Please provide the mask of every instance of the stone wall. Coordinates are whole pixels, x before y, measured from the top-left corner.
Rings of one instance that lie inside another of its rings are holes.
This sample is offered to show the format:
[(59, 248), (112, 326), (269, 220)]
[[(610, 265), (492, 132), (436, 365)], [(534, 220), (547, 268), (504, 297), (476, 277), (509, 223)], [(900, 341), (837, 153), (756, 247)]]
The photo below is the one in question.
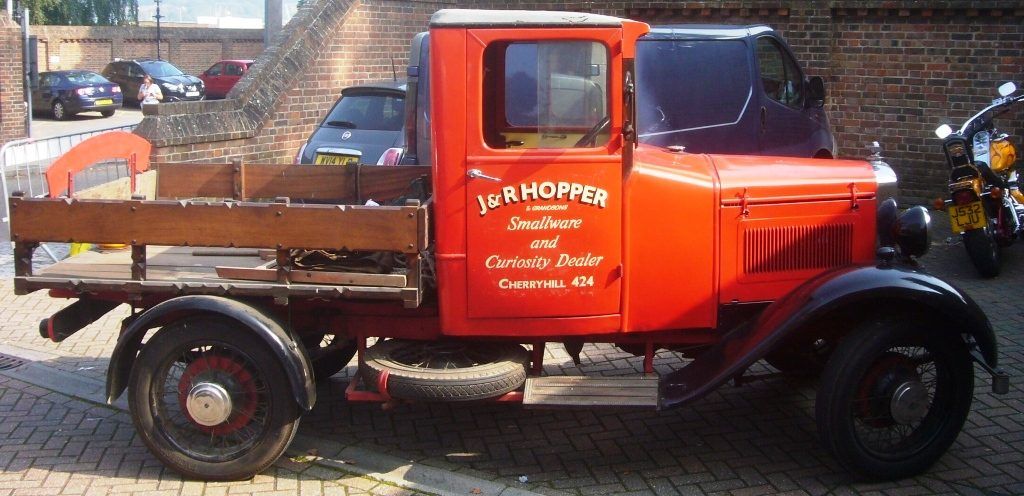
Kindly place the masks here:
[(20, 68), (22, 64), (22, 54), (21, 31), (19, 26), (7, 18), (5, 11), (0, 10), (0, 146), (9, 141), (25, 137), (26, 130), (24, 125), (25, 113), (22, 73), (17, 70), (9, 70), (8, 68)]
[[(156, 58), (156, 27), (93, 27), (71, 26), (31, 26), (31, 34), (38, 38), (38, 60), (40, 71), (72, 69), (84, 69), (99, 72), (114, 58)], [(198, 74), (219, 60), (233, 58), (253, 59), (263, 51), (262, 30), (177, 27), (161, 28), (161, 57), (171, 62), (187, 73)]]

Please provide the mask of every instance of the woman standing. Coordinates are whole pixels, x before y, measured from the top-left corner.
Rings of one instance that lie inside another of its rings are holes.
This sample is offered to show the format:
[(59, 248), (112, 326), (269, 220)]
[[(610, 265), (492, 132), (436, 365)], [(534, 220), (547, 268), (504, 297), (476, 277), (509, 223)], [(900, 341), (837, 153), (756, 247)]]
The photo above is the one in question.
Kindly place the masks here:
[(164, 99), (161, 89), (160, 91), (159, 85), (153, 83), (151, 76), (147, 75), (144, 78), (143, 83), (140, 87), (137, 98), (142, 104), (154, 104)]

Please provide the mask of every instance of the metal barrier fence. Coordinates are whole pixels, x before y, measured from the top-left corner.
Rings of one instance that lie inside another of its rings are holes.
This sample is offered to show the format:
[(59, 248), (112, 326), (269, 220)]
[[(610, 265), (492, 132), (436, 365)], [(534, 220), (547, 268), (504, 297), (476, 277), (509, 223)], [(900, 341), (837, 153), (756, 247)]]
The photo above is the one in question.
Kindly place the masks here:
[[(10, 227), (7, 200), (13, 191), (23, 191), (27, 196), (38, 197), (49, 194), (44, 173), (57, 158), (82, 141), (96, 135), (112, 131), (132, 131), (137, 126), (129, 125), (69, 135), (37, 139), (30, 138), (11, 141), (0, 147), (0, 187), (4, 199), (0, 221), (5, 225), (3, 231), (10, 241)], [(127, 174), (126, 168), (119, 166), (105, 166), (101, 164), (90, 168), (91, 177), (82, 186), (101, 183), (123, 177)], [(44, 252), (56, 261), (58, 257), (49, 249), (43, 245)]]

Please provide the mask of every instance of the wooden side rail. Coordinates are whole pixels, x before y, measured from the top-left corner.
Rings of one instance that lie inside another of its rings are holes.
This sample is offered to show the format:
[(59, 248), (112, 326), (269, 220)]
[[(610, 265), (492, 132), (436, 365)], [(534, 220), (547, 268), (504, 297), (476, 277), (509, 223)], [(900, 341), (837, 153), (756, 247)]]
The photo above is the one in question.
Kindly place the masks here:
[(27, 198), (14, 196), (10, 199), (12, 240), (23, 243), (52, 242), (120, 243), (134, 245), (161, 245), (260, 248), (344, 249), (417, 253), (425, 248), (426, 236), (421, 231), (427, 211), (421, 206), (376, 207), (274, 203), (233, 203), (223, 202), (87, 200), (69, 199)]
[(380, 203), (399, 197), (408, 191), (411, 182), (417, 178), (430, 176), (431, 166), (339, 166), (305, 165), (253, 164), (236, 161), (228, 164), (176, 163), (157, 163), (150, 167), (158, 171), (157, 184), (157, 198), (164, 199), (199, 198), (230, 198), (238, 200), (285, 197), (297, 199), (329, 200), (333, 202), (361, 204), (370, 199)]

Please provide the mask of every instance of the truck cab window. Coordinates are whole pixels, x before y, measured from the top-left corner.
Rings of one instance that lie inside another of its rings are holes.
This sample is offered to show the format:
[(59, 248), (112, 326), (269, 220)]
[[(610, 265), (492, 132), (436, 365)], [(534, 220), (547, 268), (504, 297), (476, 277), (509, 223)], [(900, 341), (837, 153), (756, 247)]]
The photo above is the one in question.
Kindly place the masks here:
[[(484, 136), (490, 148), (571, 148), (592, 129), (598, 128), (608, 116), (608, 56), (606, 48), (599, 43), (582, 41), (532, 41), (494, 44), (485, 50), (484, 105)], [(592, 146), (603, 146), (611, 134), (605, 125), (601, 132)]]

